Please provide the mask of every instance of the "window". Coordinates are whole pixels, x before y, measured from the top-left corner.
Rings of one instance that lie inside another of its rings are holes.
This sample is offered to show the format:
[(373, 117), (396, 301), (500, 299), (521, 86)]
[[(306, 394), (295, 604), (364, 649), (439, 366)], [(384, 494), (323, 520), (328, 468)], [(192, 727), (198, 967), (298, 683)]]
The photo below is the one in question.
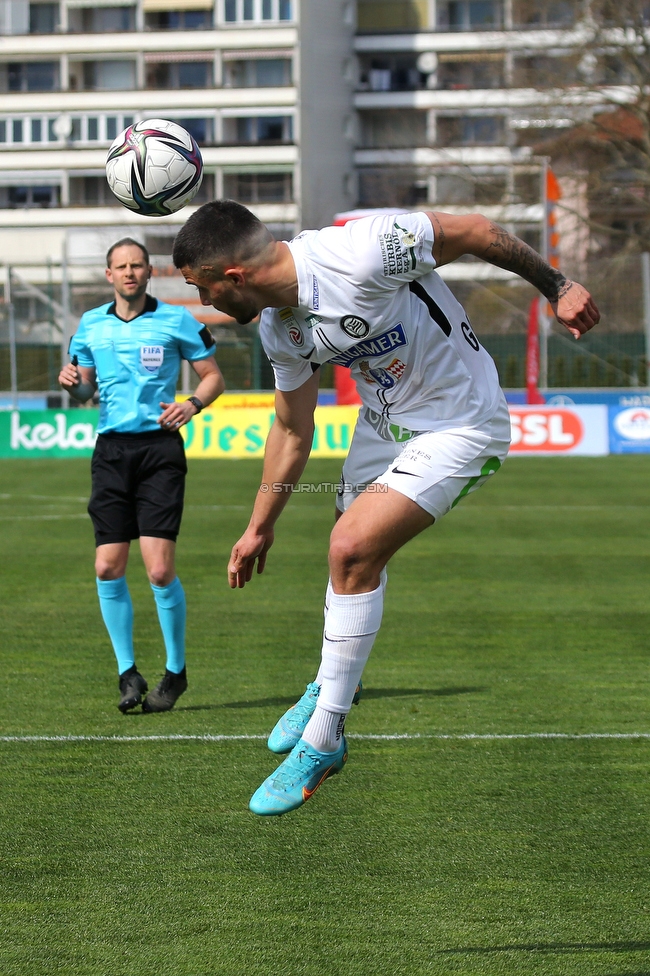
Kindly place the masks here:
[(210, 118), (178, 118), (171, 121), (175, 121), (190, 133), (197, 143), (201, 145), (209, 144), (213, 142), (213, 120)]
[(408, 109), (392, 110), (363, 111), (358, 114), (361, 126), (361, 145), (365, 148), (414, 148), (427, 145), (426, 112), (420, 110)]
[(59, 186), (30, 186), (18, 186), (0, 187), (0, 209), (26, 209), (54, 207), (59, 205)]
[(260, 58), (240, 61), (226, 61), (224, 65), (225, 76), (224, 83), (226, 87), (241, 88), (270, 87), (282, 87), (292, 85), (291, 59)]
[(577, 0), (516, 0), (513, 6), (513, 19), (515, 24), (519, 26), (552, 27), (564, 27), (572, 25), (578, 18), (580, 10)]
[(441, 30), (458, 31), (469, 31), (491, 29), (501, 26), (501, 13), (500, 4), (495, 0), (449, 0), (449, 2), (441, 4), (438, 10), (438, 25)]
[(31, 142), (42, 142), (42, 120), (38, 118), (31, 119)]
[(71, 65), (70, 74), (71, 88), (83, 87), (84, 90), (131, 90), (135, 88), (135, 62), (126, 60), (108, 60), (104, 61), (91, 61), (82, 63), (80, 73), (77, 65)]
[(363, 32), (405, 31), (418, 30), (429, 27), (428, 5), (427, 0), (391, 0), (387, 3), (380, 0), (359, 0), (357, 17), (359, 30)]
[(399, 207), (412, 208), (426, 200), (427, 174), (416, 169), (404, 166), (392, 168), (384, 166), (376, 168), (359, 169), (359, 191), (358, 206), (363, 207)]
[(490, 145), (499, 143), (504, 141), (504, 121), (502, 117), (492, 116), (439, 117), (437, 125), (437, 141), (439, 145)]
[(250, 143), (287, 143), (292, 141), (292, 118), (288, 116), (263, 116), (259, 117), (251, 117), (229, 118), (224, 119), (223, 137), (225, 143), (235, 144)]
[(106, 117), (106, 136), (107, 140), (113, 141), (117, 137), (118, 131), (118, 119), (115, 117)]
[(19, 92), (32, 91), (48, 91), (55, 90), (58, 86), (58, 62), (26, 62), (24, 63), (8, 63), (6, 74), (6, 90)]
[(29, 8), (29, 30), (30, 34), (48, 34), (53, 33), (58, 29), (59, 21), (59, 3), (30, 3)]
[(111, 33), (135, 30), (135, 7), (123, 6), (115, 7), (97, 7), (69, 8), (69, 31), (77, 33)]
[(89, 117), (87, 120), (87, 137), (89, 141), (97, 141), (99, 137), (99, 119), (96, 117)]
[(223, 9), (224, 22), (229, 23), (243, 22), (250, 23), (264, 21), (291, 21), (293, 16), (292, 5), (292, 0), (224, 0)]
[(461, 173), (455, 174), (446, 172), (437, 176), (436, 181), (436, 203), (444, 205), (472, 205), (477, 204), (483, 206), (499, 205), (503, 202), (507, 189), (507, 183), (505, 174), (472, 172), (465, 170)]
[(71, 206), (115, 206), (115, 198), (111, 192), (104, 176), (71, 176), (69, 182), (69, 197)]
[(292, 198), (292, 173), (238, 173), (238, 174), (224, 174), (224, 194), (226, 198), (234, 199), (244, 203), (290, 202)]
[(514, 75), (513, 82), (516, 87), (556, 87), (575, 84), (580, 80), (577, 63), (579, 59), (578, 55), (549, 56), (543, 55), (516, 58), (514, 62)]
[(5, 143), (7, 135), (6, 126), (6, 120), (0, 120), (0, 143)]
[(502, 58), (480, 61), (446, 60), (443, 55), (440, 59), (437, 76), (438, 87), (442, 89), (453, 90), (487, 89), (504, 87), (504, 63)]
[(374, 56), (360, 58), (360, 71), (359, 86), (362, 90), (385, 91), (416, 90), (426, 87), (426, 76), (417, 69), (415, 55), (388, 55), (380, 57)]
[(154, 89), (197, 89), (208, 88), (212, 86), (212, 61), (189, 61), (187, 62), (155, 62), (146, 65), (146, 87)]
[(212, 10), (182, 10), (180, 11), (159, 11), (145, 14), (145, 25), (148, 30), (191, 30), (210, 29), (212, 25)]

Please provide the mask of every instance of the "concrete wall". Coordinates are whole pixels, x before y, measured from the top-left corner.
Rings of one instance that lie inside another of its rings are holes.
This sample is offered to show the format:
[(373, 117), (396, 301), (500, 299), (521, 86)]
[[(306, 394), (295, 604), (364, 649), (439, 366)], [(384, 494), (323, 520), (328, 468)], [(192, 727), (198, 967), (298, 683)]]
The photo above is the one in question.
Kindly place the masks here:
[(352, 101), (355, 75), (353, 48), (355, 24), (355, 5), (347, 0), (301, 0), (299, 11), (299, 121), (300, 161), (297, 179), (302, 229), (320, 227), (331, 224), (335, 213), (349, 209), (355, 204), (353, 170), (354, 126)]

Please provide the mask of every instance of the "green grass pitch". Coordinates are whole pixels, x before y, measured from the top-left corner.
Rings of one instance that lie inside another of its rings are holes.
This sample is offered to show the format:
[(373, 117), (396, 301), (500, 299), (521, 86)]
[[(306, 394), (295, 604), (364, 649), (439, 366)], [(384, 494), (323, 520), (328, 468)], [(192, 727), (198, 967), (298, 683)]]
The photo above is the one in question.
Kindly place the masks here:
[[(141, 739), (153, 735), (264, 735), (312, 677), (318, 660), (333, 494), (296, 494), (282, 518), (266, 572), (243, 591), (229, 591), (224, 570), (231, 546), (245, 526), (260, 472), (258, 462), (192, 462), (177, 564), (188, 597), (188, 692), (169, 715), (119, 714), (114, 661), (96, 604), (90, 522), (84, 517), (88, 461), (3, 461), (0, 502), (2, 545), (0, 756), (0, 975), (5, 976), (397, 976), (461, 974), (465, 976), (646, 976), (650, 973), (649, 805), (650, 740), (641, 738), (459, 738), (464, 734), (649, 733), (650, 456), (599, 459), (514, 459), (487, 485), (396, 556), (390, 567), (384, 624), (364, 676), (366, 695), (347, 723), (350, 735), (409, 735), (405, 738), (351, 738), (348, 766), (299, 811), (276, 819), (258, 819), (246, 810), (250, 795), (277, 762), (261, 740)], [(138, 666), (153, 684), (164, 665), (154, 605), (138, 553), (134, 551), (129, 578), (135, 609)], [(303, 480), (336, 482), (340, 464), (315, 460)], [(27, 736), (136, 737), (136, 741), (14, 739)]]

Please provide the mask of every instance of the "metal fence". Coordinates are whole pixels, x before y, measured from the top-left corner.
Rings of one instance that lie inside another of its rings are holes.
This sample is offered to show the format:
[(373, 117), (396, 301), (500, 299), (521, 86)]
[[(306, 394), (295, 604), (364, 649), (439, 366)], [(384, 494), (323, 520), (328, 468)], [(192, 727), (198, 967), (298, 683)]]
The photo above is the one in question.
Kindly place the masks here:
[[(0, 269), (5, 284), (0, 288), (0, 392), (0, 400), (5, 406), (10, 395), (21, 397), (37, 392), (54, 401), (61, 393), (56, 380), (62, 361), (67, 361), (66, 347), (83, 311), (113, 298), (101, 268), (85, 269), (77, 281), (73, 269), (50, 266), (30, 271), (31, 281), (23, 269)], [(555, 321), (547, 338), (547, 388), (647, 386), (648, 382), (640, 255), (629, 255), (617, 261), (592, 262), (586, 284), (594, 294), (603, 314), (599, 327), (577, 342)], [(522, 388), (525, 384), (526, 329), (530, 302), (537, 292), (530, 286), (518, 280), (510, 282), (450, 281), (450, 286), (467, 310), (476, 333), (495, 360), (502, 384), (507, 388)], [(272, 369), (260, 345), (257, 325), (242, 326), (230, 322), (211, 327), (217, 343), (217, 356), (229, 390), (273, 389)], [(189, 391), (194, 378), (187, 368), (181, 372), (178, 388)], [(327, 389), (333, 386), (332, 368), (324, 367), (321, 385)]]

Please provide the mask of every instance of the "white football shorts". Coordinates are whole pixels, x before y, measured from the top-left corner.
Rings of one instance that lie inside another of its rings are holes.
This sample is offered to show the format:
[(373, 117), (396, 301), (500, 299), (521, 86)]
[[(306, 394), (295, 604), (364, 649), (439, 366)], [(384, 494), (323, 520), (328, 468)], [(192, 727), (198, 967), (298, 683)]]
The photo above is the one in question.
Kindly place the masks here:
[[(509, 411), (504, 397), (498, 409), (490, 420), (477, 427), (461, 426), (435, 431), (416, 432), (405, 441), (399, 442), (382, 437), (363, 408), (359, 416), (349, 453), (344, 463), (336, 503), (339, 511), (345, 511), (359, 494), (365, 490), (378, 491), (383, 484), (410, 498), (437, 520), (447, 513), (466, 495), (480, 487), (498, 470), (508, 453), (511, 435)], [(405, 436), (401, 428), (396, 428), (398, 435)]]

